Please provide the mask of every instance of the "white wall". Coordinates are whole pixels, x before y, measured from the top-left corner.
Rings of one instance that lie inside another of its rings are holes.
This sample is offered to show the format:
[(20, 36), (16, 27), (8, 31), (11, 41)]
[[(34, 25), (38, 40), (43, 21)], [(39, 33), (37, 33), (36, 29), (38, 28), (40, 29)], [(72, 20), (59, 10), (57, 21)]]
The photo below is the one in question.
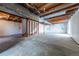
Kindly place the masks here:
[(71, 18), (70, 20), (69, 18), (68, 29), (68, 34), (70, 34), (74, 40), (78, 43), (79, 43), (79, 9)]
[[(9, 21), (1, 20), (0, 18), (0, 36), (4, 36), (17, 34), (21, 34), (22, 33), (22, 29), (21, 23), (18, 23)], [(19, 27), (20, 25), (21, 27)]]

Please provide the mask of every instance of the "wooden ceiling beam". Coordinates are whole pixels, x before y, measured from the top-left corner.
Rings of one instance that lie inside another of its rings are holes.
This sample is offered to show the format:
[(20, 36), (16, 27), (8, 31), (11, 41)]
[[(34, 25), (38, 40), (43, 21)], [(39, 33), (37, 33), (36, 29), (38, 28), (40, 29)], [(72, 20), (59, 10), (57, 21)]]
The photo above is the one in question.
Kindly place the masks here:
[(75, 3), (77, 4), (73, 3), (74, 4), (71, 3), (69, 4), (62, 4), (54, 8), (50, 9), (50, 10), (45, 12), (45, 13), (40, 14), (41, 17), (51, 14), (52, 14), (62, 11), (71, 9), (75, 8), (79, 8), (79, 4)]
[(67, 20), (63, 19), (60, 20), (49, 22), (55, 24), (65, 22), (67, 22), (69, 18), (65, 19)]
[(54, 17), (61, 15), (66, 14), (66, 11), (63, 11), (59, 12), (52, 14), (42, 17), (42, 18), (47, 19)]
[(69, 14), (63, 14), (65, 15), (58, 16), (48, 19), (48, 22), (52, 23), (56, 22), (54, 23), (61, 21), (63, 21), (68, 19), (73, 15)]
[(48, 19), (58, 16), (60, 16), (66, 14), (74, 14), (76, 11), (77, 10), (79, 9), (73, 9), (71, 10), (58, 12), (53, 14), (47, 15), (49, 16), (45, 16), (42, 18)]
[(41, 6), (41, 7), (38, 8), (38, 10), (40, 10), (48, 6), (48, 5), (52, 5), (50, 3), (46, 3), (46, 4)]
[(26, 3), (26, 6), (29, 8), (37, 10), (35, 11), (39, 13), (41, 12), (35, 7), (28, 3)]
[(40, 8), (48, 3), (45, 3), (41, 5), (37, 8)]
[(32, 8), (35, 9), (35, 7), (34, 7), (28, 3), (26, 3), (26, 6), (28, 6), (28, 8)]
[(66, 14), (58, 16), (48, 19), (49, 20), (58, 19), (59, 18), (63, 18), (70, 17), (72, 15), (70, 14)]
[(37, 9), (40, 10), (45, 11), (49, 9), (50, 8), (54, 7), (55, 6), (59, 4), (57, 3), (48, 3), (44, 5)]
[(47, 4), (48, 3), (28, 3), (30, 4), (38, 9), (39, 8)]
[(73, 14), (79, 9), (77, 8), (73, 9), (71, 9), (66, 11), (66, 14)]

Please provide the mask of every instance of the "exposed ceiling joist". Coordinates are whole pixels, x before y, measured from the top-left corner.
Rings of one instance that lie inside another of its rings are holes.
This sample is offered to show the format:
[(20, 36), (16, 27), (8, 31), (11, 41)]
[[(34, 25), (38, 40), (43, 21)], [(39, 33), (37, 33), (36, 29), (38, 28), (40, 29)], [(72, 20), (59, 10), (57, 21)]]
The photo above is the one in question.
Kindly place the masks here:
[(48, 3), (42, 6), (43, 7), (38, 8), (38, 10), (45, 11), (59, 4), (57, 3), (53, 4), (55, 3)]
[(48, 3), (29, 3), (32, 5), (36, 7), (37, 9), (47, 4)]
[[(30, 5), (29, 8), (34, 9), (34, 12), (37, 11), (35, 12), (39, 11), (38, 15), (41, 16), (41, 19), (42, 17), (45, 22), (44, 18), (45, 19), (46, 19), (47, 22), (47, 18), (50, 23), (54, 23), (63, 22), (67, 20), (65, 19), (69, 19), (75, 12), (79, 7), (79, 3), (45, 3), (43, 6), (40, 2), (39, 6), (37, 5), (39, 4), (32, 3), (34, 4), (30, 3), (28, 4)], [(41, 7), (39, 7), (40, 6), (41, 4)], [(31, 7), (30, 8), (30, 6), (31, 6)]]
[(67, 8), (71, 6), (74, 6), (75, 4), (76, 3), (71, 3), (69, 4), (62, 4), (53, 8), (48, 11), (47, 11), (44, 13), (40, 14), (41, 17), (54, 13), (55, 13), (61, 10), (65, 10)]
[(26, 4), (29, 8), (36, 9), (37, 9), (37, 8), (29, 3), (26, 3)]
[(65, 15), (58, 16), (48, 19), (48, 22), (52, 23), (56, 23), (62, 21), (64, 21), (68, 19), (73, 15), (71, 14), (63, 14)]
[(28, 3), (26, 3), (26, 5), (27, 7), (32, 9), (36, 11), (38, 13), (40, 13), (40, 11), (35, 7)]
[(64, 18), (69, 17), (73, 14), (65, 14), (63, 15), (62, 15), (50, 18), (48, 20), (58, 19), (59, 18)]
[(42, 17), (41, 18), (47, 19), (57, 16), (61, 15), (66, 14), (66, 11), (63, 11), (59, 12), (52, 14)]
[(67, 14), (74, 14), (77, 9), (71, 9), (73, 10), (69, 10), (67, 11), (65, 10), (52, 14), (42, 17), (42, 18), (47, 19), (51, 18), (62, 15)]
[(55, 24), (64, 22), (68, 22), (68, 18), (69, 19), (68, 17), (65, 21), (65, 19), (57, 20), (51, 22), (49, 23)]
[(43, 10), (42, 9), (51, 5), (50, 3), (46, 3), (46, 4), (38, 8), (39, 10)]
[(67, 9), (66, 14), (73, 14), (79, 9), (77, 8), (74, 9), (68, 10)]
[(34, 9), (36, 8), (28, 3), (25, 4), (30, 8), (34, 8)]

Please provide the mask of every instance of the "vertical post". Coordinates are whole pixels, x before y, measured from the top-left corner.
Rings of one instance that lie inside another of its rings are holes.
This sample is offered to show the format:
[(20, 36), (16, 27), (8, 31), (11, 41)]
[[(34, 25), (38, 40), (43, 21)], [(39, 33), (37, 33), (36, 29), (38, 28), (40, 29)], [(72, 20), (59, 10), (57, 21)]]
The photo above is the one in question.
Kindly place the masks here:
[(38, 32), (38, 25), (36, 21), (36, 35)]
[(27, 27), (28, 23), (27, 25), (28, 19), (26, 19), (26, 37), (27, 35)]
[(30, 35), (30, 18), (29, 20), (29, 37)]
[(33, 23), (33, 28), (32, 32), (34, 35), (34, 21), (32, 21)]
[(34, 23), (34, 33), (32, 34), (35, 34), (35, 20)]
[(34, 25), (34, 21), (31, 20), (30, 23), (31, 27), (30, 25), (30, 31), (31, 29), (30, 34), (33, 35)]
[(37, 23), (38, 25), (38, 36), (39, 34), (39, 22)]
[(22, 33), (24, 37), (26, 34), (26, 19), (22, 19)]
[(31, 35), (30, 34), (30, 18), (27, 18), (26, 24), (27, 26), (26, 25), (27, 31), (27, 36)]

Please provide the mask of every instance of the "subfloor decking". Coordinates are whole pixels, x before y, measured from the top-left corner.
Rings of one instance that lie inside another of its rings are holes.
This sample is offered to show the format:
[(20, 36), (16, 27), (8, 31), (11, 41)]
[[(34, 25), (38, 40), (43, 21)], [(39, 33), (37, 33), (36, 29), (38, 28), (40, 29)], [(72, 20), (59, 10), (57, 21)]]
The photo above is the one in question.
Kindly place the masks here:
[(60, 35), (54, 34), (56, 35), (49, 35), (42, 34), (34, 36), (33, 36), (29, 38), (26, 38), (26, 37), (22, 39), (26, 39), (22, 41), (16, 44), (16, 45), (9, 49), (1, 53), (0, 56), (68, 56), (72, 55), (70, 56), (75, 55), (79, 55), (79, 45), (78, 45), (71, 39), (72, 38), (67, 35)]

